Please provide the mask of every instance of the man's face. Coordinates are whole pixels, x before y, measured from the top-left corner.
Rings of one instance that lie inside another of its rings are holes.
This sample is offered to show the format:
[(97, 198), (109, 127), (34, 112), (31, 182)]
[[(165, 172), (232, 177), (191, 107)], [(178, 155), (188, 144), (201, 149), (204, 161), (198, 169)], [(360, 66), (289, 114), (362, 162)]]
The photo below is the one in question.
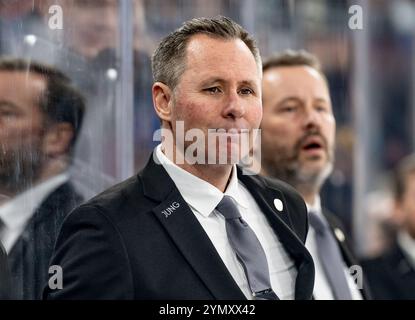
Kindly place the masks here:
[(331, 102), (326, 82), (318, 72), (312, 68), (304, 66), (291, 66), (289, 67), (276, 67), (269, 69), (264, 73), (263, 86), (263, 100), (264, 114), (261, 126), (262, 130), (262, 157), (263, 169), (271, 175), (293, 183), (311, 183), (320, 185), (331, 171), (334, 156), (335, 126), (335, 121), (332, 110)]
[(399, 201), (398, 206), (401, 211), (403, 215), (403, 224), (406, 229), (411, 235), (415, 240), (415, 173), (411, 173), (406, 177), (405, 182), (405, 191), (401, 200)]
[(93, 58), (105, 49), (111, 48), (115, 48), (117, 44), (118, 24), (118, 0), (63, 0), (58, 3), (62, 6), (64, 17), (64, 30), (67, 30), (66, 40), (75, 51), (88, 58)]
[[(240, 40), (227, 40), (211, 38), (205, 35), (196, 35), (190, 39), (187, 47), (186, 64), (185, 70), (180, 79), (178, 84), (174, 90), (171, 122), (174, 134), (176, 130), (176, 121), (183, 121), (185, 133), (194, 127), (202, 130), (206, 138), (209, 129), (242, 130), (249, 130), (250, 141), (252, 141), (253, 129), (258, 129), (262, 115), (261, 90), (261, 78), (259, 70), (253, 55), (247, 46)], [(228, 164), (232, 148), (238, 152), (240, 145), (231, 139), (226, 142), (226, 150), (220, 150), (216, 143), (208, 143), (205, 139), (205, 154), (208, 155), (214, 148), (217, 155), (226, 151)], [(242, 138), (240, 134), (236, 133), (237, 140)], [(239, 154), (239, 158), (244, 155)], [(184, 145), (192, 144), (189, 142)]]
[(8, 72), (0, 71), (0, 187), (14, 191), (20, 190), (21, 186), (31, 182), (35, 179), (39, 172), (41, 165), (43, 126), (43, 117), (38, 105), (39, 96), (46, 86), (45, 82), (41, 77), (35, 76), (21, 72)]

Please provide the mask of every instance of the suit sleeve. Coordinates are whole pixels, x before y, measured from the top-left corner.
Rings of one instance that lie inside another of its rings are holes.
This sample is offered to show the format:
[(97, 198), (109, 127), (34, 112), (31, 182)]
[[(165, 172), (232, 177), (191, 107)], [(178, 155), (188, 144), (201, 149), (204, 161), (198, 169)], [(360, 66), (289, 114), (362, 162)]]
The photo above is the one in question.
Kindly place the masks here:
[[(91, 206), (81, 206), (72, 212), (64, 222), (57, 240), (54, 253), (51, 262), (51, 266), (61, 266), (63, 278), (62, 287), (56, 289), (47, 282), (43, 294), (43, 299), (134, 299), (133, 282), (127, 254), (120, 235), (117, 229), (107, 216), (98, 208)], [(53, 272), (49, 277), (49, 282), (52, 282)]]

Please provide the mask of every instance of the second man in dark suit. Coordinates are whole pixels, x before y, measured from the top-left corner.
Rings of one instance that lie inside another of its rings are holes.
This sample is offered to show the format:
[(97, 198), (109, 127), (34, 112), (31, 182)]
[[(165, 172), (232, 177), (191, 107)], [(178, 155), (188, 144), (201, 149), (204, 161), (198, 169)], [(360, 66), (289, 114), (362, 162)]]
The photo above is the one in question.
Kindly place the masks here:
[(68, 169), (74, 144), (80, 128), (84, 111), (84, 102), (82, 96), (72, 87), (68, 78), (55, 68), (31, 61), (16, 59), (0, 59), (0, 239), (7, 251), (12, 279), (13, 299), (39, 299), (45, 282), (49, 276), (49, 262), (60, 225), (68, 212), (81, 202), (81, 197), (75, 191), (69, 180)]
[(399, 226), (399, 230), (396, 239), (388, 250), (377, 257), (369, 259), (363, 262), (363, 268), (370, 284), (374, 299), (399, 300), (415, 300), (415, 153), (402, 159), (395, 171), (395, 208), (396, 216)]
[(266, 176), (277, 178), (287, 182), (298, 190), (305, 200), (309, 211), (310, 229), (306, 244), (313, 258), (316, 268), (316, 278), (314, 290), (314, 299), (322, 300), (342, 299), (361, 299), (367, 296), (367, 291), (358, 289), (351, 274), (357, 274), (359, 286), (363, 281), (361, 268), (357, 266), (346, 242), (345, 234), (335, 216), (324, 210), (320, 202), (320, 189), (331, 172), (334, 160), (335, 130), (336, 125), (333, 113), (327, 80), (322, 72), (317, 58), (304, 51), (288, 51), (273, 56), (264, 62), (263, 97), (264, 117), (261, 125), (262, 133), (262, 173)]

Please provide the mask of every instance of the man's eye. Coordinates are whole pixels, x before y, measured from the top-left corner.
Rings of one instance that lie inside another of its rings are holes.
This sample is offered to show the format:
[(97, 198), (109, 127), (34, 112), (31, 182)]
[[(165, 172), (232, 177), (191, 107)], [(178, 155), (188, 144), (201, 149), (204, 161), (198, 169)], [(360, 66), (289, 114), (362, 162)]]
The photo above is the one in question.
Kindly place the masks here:
[(207, 92), (208, 92), (212, 94), (220, 93), (221, 91), (219, 87), (211, 87), (203, 90)]
[(285, 112), (289, 113), (294, 112), (296, 111), (296, 107), (294, 106), (284, 106), (286, 107), (282, 107), (280, 110), (281, 112)]
[(244, 88), (240, 90), (240, 94), (245, 95), (250, 95), (254, 93), (254, 91), (252, 89), (248, 88)]
[(0, 117), (8, 118), (12, 118), (17, 117), (17, 114), (14, 112), (5, 110), (1, 111), (0, 109)]
[(328, 109), (324, 106), (316, 106), (316, 108), (315, 109), (319, 112), (326, 112), (327, 110)]

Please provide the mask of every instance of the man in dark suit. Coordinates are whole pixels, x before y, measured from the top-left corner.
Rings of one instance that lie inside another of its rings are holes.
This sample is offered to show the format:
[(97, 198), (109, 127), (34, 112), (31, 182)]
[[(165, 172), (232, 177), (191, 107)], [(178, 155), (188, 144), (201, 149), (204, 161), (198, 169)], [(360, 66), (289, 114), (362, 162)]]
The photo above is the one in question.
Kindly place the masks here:
[[(252, 139), (261, 120), (261, 63), (259, 52), (252, 38), (242, 27), (226, 17), (192, 19), (162, 40), (154, 54), (152, 62), (154, 80), (153, 91), (154, 107), (161, 122), (163, 141), (155, 150), (146, 167), (137, 175), (111, 188), (73, 211), (64, 222), (56, 246), (52, 264), (61, 266), (63, 273), (63, 288), (59, 290), (45, 289), (43, 297), (50, 299), (310, 299), (313, 287), (314, 267), (311, 257), (303, 244), (307, 233), (307, 217), (305, 204), (299, 195), (284, 183), (259, 177), (244, 169), (238, 169), (235, 163), (250, 152), (242, 150), (239, 140), (244, 132)], [(222, 140), (208, 140), (211, 130)]]
[(1, 59), (0, 64), (0, 149), (0, 223), (0, 238), (7, 252), (12, 280), (12, 297), (16, 299), (39, 299), (45, 282), (49, 276), (49, 263), (59, 228), (66, 214), (81, 202), (81, 197), (77, 194), (69, 181), (67, 170), (70, 163), (71, 154), (82, 120), (84, 109), (83, 97), (72, 87), (68, 78), (54, 68), (34, 62), (30, 62), (18, 59)]
[(334, 215), (330, 213), (321, 206), (319, 194), (322, 185), (331, 172), (334, 159), (335, 131), (335, 123), (327, 80), (316, 57), (304, 51), (287, 51), (271, 57), (263, 63), (263, 100), (264, 116), (261, 124), (262, 134), (262, 175), (280, 179), (287, 182), (298, 190), (305, 200), (309, 211), (310, 229), (306, 244), (313, 258), (316, 268), (316, 280), (314, 290), (314, 299), (360, 299), (368, 297), (367, 287), (359, 291), (351, 274), (357, 277), (359, 286), (362, 282), (361, 269), (357, 264), (346, 242), (345, 234), (341, 225)]
[(10, 298), (10, 280), (11, 282), (8, 263), (7, 258), (7, 254), (0, 241), (0, 300), (2, 300)]
[(395, 207), (396, 217), (400, 225), (396, 240), (387, 251), (380, 256), (367, 260), (362, 263), (364, 273), (368, 280), (371, 288), (374, 299), (401, 300), (406, 299), (415, 300), (415, 196), (415, 155), (413, 154), (403, 159), (398, 166), (395, 173)]

